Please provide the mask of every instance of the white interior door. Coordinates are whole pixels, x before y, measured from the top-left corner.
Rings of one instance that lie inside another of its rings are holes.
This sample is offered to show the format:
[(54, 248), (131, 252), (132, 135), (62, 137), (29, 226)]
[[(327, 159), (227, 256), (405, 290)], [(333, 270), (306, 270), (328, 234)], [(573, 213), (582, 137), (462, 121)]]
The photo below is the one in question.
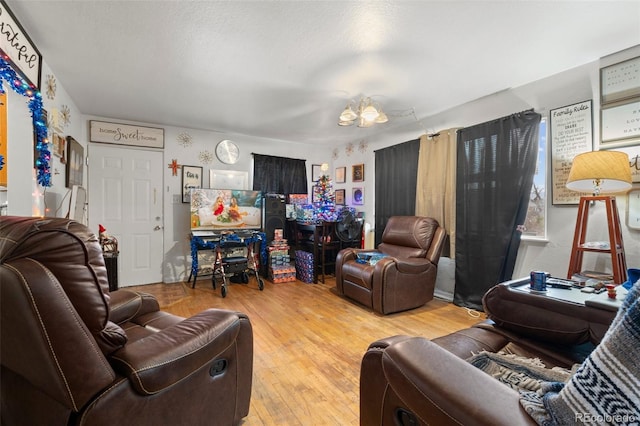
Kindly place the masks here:
[(118, 283), (120, 287), (162, 282), (163, 238), (163, 212), (162, 172), (163, 152), (128, 148), (104, 144), (89, 143), (88, 184), (89, 226), (96, 231), (101, 223), (106, 229), (108, 234), (117, 238), (119, 251), (118, 262)]

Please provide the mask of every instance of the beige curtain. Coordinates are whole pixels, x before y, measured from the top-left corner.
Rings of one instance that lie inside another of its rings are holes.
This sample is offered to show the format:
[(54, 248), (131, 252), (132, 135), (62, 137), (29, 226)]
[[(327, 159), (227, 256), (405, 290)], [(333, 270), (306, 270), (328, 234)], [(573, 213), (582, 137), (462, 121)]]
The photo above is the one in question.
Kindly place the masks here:
[(443, 254), (453, 258), (455, 254), (455, 227), (456, 223), (455, 210), (456, 198), (455, 194), (456, 186), (456, 128), (442, 131), (430, 137), (423, 135), (420, 140), (416, 197), (416, 215), (435, 218), (446, 231), (449, 237), (449, 250), (445, 247)]

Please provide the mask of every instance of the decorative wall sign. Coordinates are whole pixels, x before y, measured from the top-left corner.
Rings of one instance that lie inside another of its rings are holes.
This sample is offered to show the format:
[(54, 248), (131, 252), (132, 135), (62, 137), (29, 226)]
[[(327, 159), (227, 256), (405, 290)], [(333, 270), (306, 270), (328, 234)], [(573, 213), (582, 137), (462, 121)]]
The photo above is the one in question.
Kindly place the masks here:
[(601, 147), (605, 148), (629, 145), (635, 145), (640, 144), (640, 97), (639, 99), (622, 104), (601, 109)]
[(125, 124), (96, 121), (91, 120), (90, 123), (90, 141), (93, 142), (132, 146), (137, 146), (153, 148), (164, 148), (164, 129)]
[(593, 150), (592, 100), (590, 100), (559, 108), (550, 111), (550, 127), (552, 186), (552, 204), (578, 204), (581, 194), (568, 190), (565, 185), (572, 165), (573, 159), (577, 154)]
[(337, 189), (339, 190), (335, 190), (335, 204), (338, 205), (345, 205), (345, 190), (343, 189)]
[(638, 57), (605, 67), (600, 70), (600, 79), (601, 105), (605, 105), (613, 102), (640, 96), (640, 57)]
[(346, 167), (340, 167), (335, 169), (335, 182), (338, 183), (345, 183), (346, 181)]
[(40, 86), (41, 73), (42, 65), (42, 58), (40, 53), (8, 7), (4, 0), (0, 0), (0, 51), (4, 52), (13, 69), (17, 72), (29, 83), (37, 90)]
[(198, 189), (202, 188), (203, 173), (203, 168), (199, 166), (192, 166), (182, 165), (182, 203), (191, 203), (191, 189)]
[(75, 185), (83, 186), (84, 149), (80, 143), (76, 141), (73, 137), (67, 135), (67, 148), (66, 171), (66, 175), (65, 179), (66, 183), (66, 187), (71, 188)]

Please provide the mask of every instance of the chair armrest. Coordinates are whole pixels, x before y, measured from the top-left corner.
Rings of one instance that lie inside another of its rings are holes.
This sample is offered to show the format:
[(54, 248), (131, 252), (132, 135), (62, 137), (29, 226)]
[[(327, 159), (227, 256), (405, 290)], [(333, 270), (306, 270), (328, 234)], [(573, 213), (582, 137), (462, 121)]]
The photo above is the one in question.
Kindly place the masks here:
[(135, 389), (142, 394), (147, 395), (156, 393), (174, 384), (216, 358), (237, 340), (242, 321), (249, 321), (248, 317), (240, 313), (216, 309), (208, 309), (173, 326), (169, 327), (143, 339), (131, 343), (113, 354), (111, 358), (115, 368), (122, 374), (128, 377)]
[(507, 386), (427, 339), (416, 337), (400, 341), (386, 348), (382, 356), (382, 364), (385, 376), (390, 386), (406, 405), (406, 409), (412, 412), (426, 423), (440, 424), (444, 421), (457, 424), (496, 425), (519, 425), (536, 424), (520, 405), (518, 393)]
[(160, 310), (159, 305), (155, 297), (149, 294), (141, 292), (137, 292), (126, 290), (120, 290), (109, 293), (109, 319), (117, 324), (121, 324), (126, 321), (130, 321), (135, 318), (148, 313), (156, 312)]
[[(527, 278), (518, 280), (514, 280), (499, 284), (488, 290), (483, 297), (483, 307), (487, 315), (491, 319), (500, 327), (534, 339), (564, 345), (584, 343), (590, 341), (595, 344), (599, 343), (615, 316), (616, 312), (587, 306), (583, 303), (575, 303), (556, 298), (532, 294), (527, 291), (515, 290), (512, 286), (528, 282)], [(561, 290), (575, 293), (579, 290)]]
[(386, 257), (381, 259), (375, 264), (376, 268), (380, 263), (380, 268), (384, 268), (384, 265), (388, 263), (395, 263), (395, 267), (400, 273), (407, 274), (419, 274), (424, 272), (428, 270), (429, 268), (435, 266), (428, 259), (422, 258), (404, 258)]

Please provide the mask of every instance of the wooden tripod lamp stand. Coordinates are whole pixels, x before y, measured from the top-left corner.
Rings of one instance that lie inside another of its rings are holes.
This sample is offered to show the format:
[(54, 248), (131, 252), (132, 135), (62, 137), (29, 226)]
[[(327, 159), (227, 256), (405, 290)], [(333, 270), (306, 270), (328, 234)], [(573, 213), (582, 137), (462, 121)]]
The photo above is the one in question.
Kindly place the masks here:
[[(592, 196), (581, 196), (579, 206), (568, 273), (566, 278), (571, 278), (573, 274), (581, 272), (584, 252), (605, 253), (610, 253), (612, 265), (614, 283), (619, 284), (627, 281), (627, 268), (618, 209), (616, 203), (615, 196), (601, 194), (608, 194), (626, 192), (631, 188), (631, 174), (628, 155), (622, 152), (612, 151), (593, 151), (577, 155), (574, 159), (566, 185), (567, 189), (587, 193), (592, 193)], [(596, 201), (604, 201), (606, 208), (609, 238), (608, 242), (589, 243), (585, 241), (590, 203)]]

